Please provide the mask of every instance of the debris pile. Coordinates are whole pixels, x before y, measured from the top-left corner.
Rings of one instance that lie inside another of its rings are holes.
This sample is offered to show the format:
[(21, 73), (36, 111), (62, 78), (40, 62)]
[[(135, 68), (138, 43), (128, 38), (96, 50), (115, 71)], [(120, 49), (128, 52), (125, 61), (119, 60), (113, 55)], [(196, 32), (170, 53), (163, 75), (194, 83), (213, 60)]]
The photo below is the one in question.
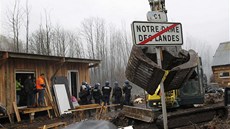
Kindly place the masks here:
[(211, 93), (205, 94), (205, 104), (213, 104), (224, 101), (224, 94), (220, 92), (216, 92), (218, 93)]
[(228, 120), (224, 121), (216, 117), (216, 119), (215, 117), (212, 121), (205, 125), (201, 126), (201, 129), (229, 129), (230, 127), (230, 120)]
[(129, 124), (129, 120), (127, 117), (126, 118), (124, 113), (120, 113), (116, 115), (113, 120), (111, 120), (112, 123), (119, 127), (124, 127), (129, 125), (128, 122)]
[(136, 98), (134, 101), (135, 104), (140, 104), (144, 103), (144, 99), (142, 98)]

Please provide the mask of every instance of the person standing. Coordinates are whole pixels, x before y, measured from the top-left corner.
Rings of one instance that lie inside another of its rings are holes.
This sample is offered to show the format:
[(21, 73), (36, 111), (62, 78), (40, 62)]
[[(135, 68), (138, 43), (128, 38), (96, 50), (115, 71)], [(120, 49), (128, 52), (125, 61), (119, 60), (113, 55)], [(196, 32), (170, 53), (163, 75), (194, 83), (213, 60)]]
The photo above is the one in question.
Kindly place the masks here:
[(96, 104), (100, 104), (101, 100), (100, 102), (102, 96), (101, 92), (100, 88), (99, 90), (100, 83), (96, 83), (94, 89), (93, 88), (92, 93), (93, 99), (94, 99)]
[(21, 91), (23, 87), (23, 85), (21, 83), (21, 79), (20, 77), (17, 81), (16, 79), (16, 97), (17, 101), (16, 99), (17, 105), (19, 105), (21, 93), (23, 91)]
[(39, 95), (38, 100), (38, 106), (42, 106), (41, 107), (45, 106), (44, 100), (45, 86), (46, 88), (45, 81), (45, 76), (43, 73), (41, 74), (40, 75), (36, 81), (36, 88)]
[[(85, 105), (90, 104), (89, 100), (88, 99), (89, 94), (87, 89), (86, 85), (82, 85), (81, 88), (80, 93), (79, 91), (80, 105)], [(87, 109), (88, 117), (91, 117), (91, 112), (92, 111), (88, 110)]]
[[(118, 82), (116, 80), (114, 83), (113, 94), (111, 95), (115, 98), (115, 102), (113, 103), (117, 104), (121, 104), (122, 90), (119, 86)], [(115, 110), (117, 110), (117, 106), (116, 105)]]
[(106, 85), (102, 87), (103, 99), (105, 105), (110, 105), (110, 101), (111, 87), (109, 85), (109, 81), (106, 81), (105, 84)]
[(31, 108), (29, 107), (35, 107), (35, 94), (34, 93), (35, 85), (31, 77), (31, 75), (29, 75), (25, 81), (24, 83), (25, 91), (27, 95), (27, 107)]
[(130, 85), (128, 80), (126, 80), (123, 88), (123, 92), (125, 95), (125, 105), (130, 105), (131, 93), (132, 86)]
[(120, 104), (121, 103), (122, 91), (122, 90), (119, 86), (117, 81), (114, 82), (113, 95), (111, 96), (115, 97), (115, 102), (113, 103), (117, 104)]
[(81, 89), (79, 93), (80, 103), (81, 105), (85, 105), (89, 104), (88, 101), (87, 95), (88, 96), (87, 88), (84, 84), (83, 86), (82, 84)]

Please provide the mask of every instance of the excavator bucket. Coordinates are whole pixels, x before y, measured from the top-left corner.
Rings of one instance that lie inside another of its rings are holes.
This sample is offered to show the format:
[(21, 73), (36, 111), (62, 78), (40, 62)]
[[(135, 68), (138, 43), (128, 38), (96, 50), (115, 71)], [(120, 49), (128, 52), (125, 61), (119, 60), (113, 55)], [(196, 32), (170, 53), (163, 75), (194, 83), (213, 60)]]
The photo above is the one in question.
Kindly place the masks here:
[(142, 121), (150, 123), (154, 121), (156, 117), (155, 116), (154, 112), (150, 109), (143, 108), (139, 107), (136, 107), (124, 105), (122, 111), (126, 117)]
[(133, 46), (129, 59), (126, 70), (126, 76), (128, 80), (147, 91), (149, 94), (153, 95), (158, 86), (162, 80), (167, 69), (169, 72), (164, 81), (164, 87), (166, 92), (171, 90), (178, 89), (182, 86), (185, 81), (187, 81), (192, 74), (195, 68), (198, 64), (198, 55), (192, 50), (187, 51), (183, 50), (180, 51), (176, 54), (178, 55), (172, 54), (172, 52), (166, 49), (162, 50), (163, 59), (162, 60), (162, 68), (159, 67), (156, 62), (157, 62), (157, 58), (156, 53), (146, 53), (145, 50), (139, 47), (135, 46)]

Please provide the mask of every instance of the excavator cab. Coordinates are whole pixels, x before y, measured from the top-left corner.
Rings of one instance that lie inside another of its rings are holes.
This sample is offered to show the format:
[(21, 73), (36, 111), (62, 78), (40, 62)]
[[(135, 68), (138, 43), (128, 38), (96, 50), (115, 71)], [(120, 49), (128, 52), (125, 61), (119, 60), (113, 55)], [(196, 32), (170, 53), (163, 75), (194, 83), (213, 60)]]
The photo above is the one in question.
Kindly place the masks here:
[(178, 91), (179, 92), (177, 97), (177, 101), (180, 106), (186, 106), (196, 104), (203, 104), (204, 102), (204, 93), (205, 95), (204, 86), (204, 82), (203, 78), (204, 74), (203, 72), (201, 58), (199, 58), (199, 61), (197, 66), (194, 71), (190, 77), (183, 85)]
[[(183, 84), (181, 88), (179, 89), (172, 90), (165, 93), (166, 103), (167, 108), (173, 108), (181, 106), (191, 106), (194, 104), (203, 104), (204, 102), (204, 94), (203, 77), (202, 79), (203, 72), (201, 60), (201, 58), (199, 58), (199, 61), (197, 67), (196, 66), (192, 74), (187, 81)], [(159, 85), (158, 87), (154, 94), (152, 95), (148, 94), (148, 99), (147, 97), (149, 107), (160, 107), (161, 100), (160, 87)]]

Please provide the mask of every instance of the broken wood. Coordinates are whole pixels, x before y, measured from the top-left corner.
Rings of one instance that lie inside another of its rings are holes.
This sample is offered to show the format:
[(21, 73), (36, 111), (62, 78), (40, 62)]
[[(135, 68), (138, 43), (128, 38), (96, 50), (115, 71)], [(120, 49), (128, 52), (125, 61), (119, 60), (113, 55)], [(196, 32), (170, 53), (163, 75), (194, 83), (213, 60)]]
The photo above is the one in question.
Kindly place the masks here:
[(16, 115), (17, 121), (20, 122), (21, 120), (18, 108), (16, 102), (13, 102), (13, 105), (14, 111)]
[(74, 118), (75, 120), (75, 118), (79, 118), (79, 121), (83, 120), (85, 117), (84, 111), (89, 110), (91, 110), (96, 109), (96, 113), (95, 118), (98, 120), (102, 118), (102, 114), (106, 114), (107, 113), (107, 109), (108, 107), (112, 107), (119, 106), (120, 104), (104, 105), (104, 103), (101, 104), (103, 105), (95, 104), (81, 105), (77, 107), (74, 109), (70, 109), (67, 111), (64, 112), (69, 112), (69, 111), (73, 112)]
[[(51, 118), (51, 115), (49, 109), (47, 111), (49, 118)], [(45, 105), (48, 106), (48, 103), (46, 98), (44, 98), (45, 102)]]
[(58, 129), (58, 127), (64, 127), (68, 124), (65, 122), (56, 122), (58, 123), (54, 123), (42, 126), (43, 127), (39, 127), (39, 129), (47, 129), (51, 128)]
[(54, 113), (56, 117), (60, 116), (59, 111), (58, 113), (58, 109), (55, 102), (54, 101), (50, 88), (50, 87), (46, 78), (45, 77), (45, 82), (47, 86), (45, 90), (48, 97), (47, 97), (50, 102), (51, 106), (53, 107)]
[(11, 116), (8, 110), (6, 110), (7, 114), (8, 117), (11, 124), (13, 123)]

